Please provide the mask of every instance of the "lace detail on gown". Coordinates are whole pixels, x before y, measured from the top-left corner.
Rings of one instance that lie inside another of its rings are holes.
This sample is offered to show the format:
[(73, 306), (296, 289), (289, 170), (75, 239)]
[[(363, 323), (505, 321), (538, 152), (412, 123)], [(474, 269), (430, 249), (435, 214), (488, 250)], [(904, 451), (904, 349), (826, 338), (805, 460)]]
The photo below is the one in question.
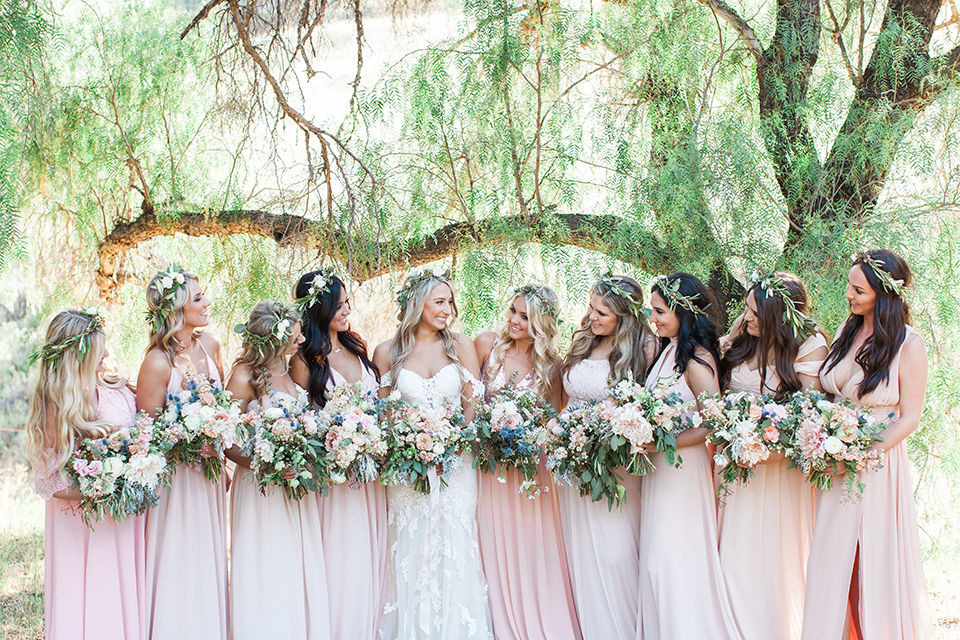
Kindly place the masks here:
[[(428, 495), (420, 493), (405, 485), (388, 486), (390, 542), (390, 583), (381, 638), (401, 640), (427, 639), (460, 640), (467, 638), (493, 640), (486, 593), (487, 589), (481, 567), (475, 514), (478, 496), (476, 471), (472, 468), (472, 454), (463, 454), (464, 463), (452, 472), (443, 476), (446, 486)], [(406, 403), (435, 407), (450, 403), (459, 403), (461, 379), (470, 380), (472, 376), (455, 363), (450, 363), (428, 379), (404, 368), (399, 374), (395, 389)]]
[(607, 379), (610, 374), (610, 368), (608, 360), (604, 359), (598, 360), (585, 359), (573, 365), (563, 378), (563, 386), (568, 396), (568, 406), (574, 406), (594, 400), (604, 400), (607, 396)]

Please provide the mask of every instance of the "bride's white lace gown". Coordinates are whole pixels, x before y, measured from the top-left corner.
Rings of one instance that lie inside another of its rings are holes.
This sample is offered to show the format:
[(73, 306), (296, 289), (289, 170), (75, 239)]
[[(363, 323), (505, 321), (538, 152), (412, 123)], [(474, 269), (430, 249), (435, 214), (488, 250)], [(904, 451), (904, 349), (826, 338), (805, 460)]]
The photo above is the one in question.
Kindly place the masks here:
[[(472, 454), (463, 454), (461, 466), (443, 476), (447, 486), (430, 495), (417, 492), (407, 485), (389, 486), (387, 490), (390, 554), (388, 573), (388, 592), (380, 637), (389, 640), (457, 640), (474, 639), (493, 640), (486, 588), (479, 552), (476, 513), (478, 494), (477, 472), (472, 468)], [(392, 389), (399, 391), (404, 402), (424, 406), (435, 406), (460, 402), (461, 373), (467, 380), (471, 374), (452, 362), (428, 380), (407, 369), (401, 371)], [(381, 383), (390, 385), (387, 374)]]

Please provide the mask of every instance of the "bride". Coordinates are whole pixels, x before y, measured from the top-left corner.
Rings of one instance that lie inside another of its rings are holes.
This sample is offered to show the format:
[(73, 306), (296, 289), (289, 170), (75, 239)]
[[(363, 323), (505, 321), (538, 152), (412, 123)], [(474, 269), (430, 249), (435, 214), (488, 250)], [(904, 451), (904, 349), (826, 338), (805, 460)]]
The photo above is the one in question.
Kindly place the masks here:
[[(388, 487), (390, 553), (388, 590), (381, 636), (386, 640), (409, 640), (423, 638), (454, 640), (466, 638), (493, 640), (485, 583), (482, 572), (475, 515), (478, 495), (478, 477), (472, 466), (472, 454), (464, 452), (457, 467), (439, 469), (446, 486), (436, 483), (429, 494), (418, 493), (410, 485), (400, 484)], [(447, 323), (456, 318), (457, 311), (449, 273), (420, 271), (408, 275), (398, 295), (399, 326), (393, 338), (376, 346), (373, 363), (383, 372), (381, 398), (396, 390), (405, 403), (434, 407), (453, 402), (461, 402), (466, 422), (474, 419), (473, 399), (481, 393), (476, 355), (470, 338), (450, 330)]]

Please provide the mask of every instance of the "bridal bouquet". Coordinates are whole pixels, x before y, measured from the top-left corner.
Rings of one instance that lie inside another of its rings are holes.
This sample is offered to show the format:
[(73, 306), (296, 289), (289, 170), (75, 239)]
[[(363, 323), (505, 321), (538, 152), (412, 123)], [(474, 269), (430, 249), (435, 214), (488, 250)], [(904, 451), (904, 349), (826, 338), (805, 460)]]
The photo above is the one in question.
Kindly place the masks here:
[(306, 403), (293, 401), (288, 403), (280, 402), (269, 408), (258, 408), (241, 416), (240, 423), (250, 435), (241, 449), (242, 454), (250, 459), (250, 464), (261, 493), (265, 495), (268, 487), (280, 488), (288, 499), (299, 500), (309, 492), (324, 491), (327, 472), (326, 452), (320, 434), (320, 421), (317, 415)]
[(116, 431), (102, 438), (84, 439), (72, 454), (65, 471), (82, 493), (79, 506), (81, 517), (89, 527), (107, 515), (118, 523), (130, 516), (140, 515), (157, 504), (159, 486), (169, 484), (169, 470), (163, 453), (153, 442), (153, 420), (142, 412), (131, 427)]
[(771, 454), (787, 452), (791, 444), (792, 432), (788, 407), (765, 397), (758, 399), (746, 393), (729, 393), (724, 395), (715, 396), (701, 394), (701, 401), (704, 424), (710, 431), (707, 436), (707, 442), (715, 445), (714, 462), (721, 480), (717, 490), (721, 494), (728, 493), (732, 484), (746, 482), (752, 477), (755, 467), (769, 458)]
[(859, 471), (881, 468), (882, 454), (872, 448), (881, 439), (880, 435), (883, 425), (868, 414), (858, 411), (847, 402), (830, 402), (824, 394), (818, 392), (796, 393), (789, 404), (793, 419), (796, 423), (794, 441), (790, 457), (794, 465), (805, 475), (807, 480), (822, 490), (831, 490), (834, 476), (841, 472), (846, 472), (846, 487), (851, 496), (858, 498), (862, 494), (863, 484), (859, 480)]
[(478, 452), (474, 463), (475, 467), (493, 474), (501, 467), (516, 467), (523, 477), (521, 491), (532, 497), (539, 494), (542, 490), (537, 481), (541, 447), (546, 444), (548, 437), (546, 424), (554, 415), (553, 410), (542, 401), (532, 389), (518, 389), (512, 386), (506, 386), (493, 402), (477, 407), (476, 429), (478, 440)]
[(621, 503), (626, 493), (617, 470), (624, 467), (632, 475), (643, 475), (655, 469), (647, 455), (639, 452), (639, 447), (652, 444), (663, 453), (668, 464), (678, 465), (681, 461), (677, 454), (676, 436), (680, 431), (699, 425), (699, 415), (695, 413), (690, 418), (683, 415), (693, 408), (692, 404), (683, 402), (679, 393), (669, 391), (673, 379), (650, 391), (632, 380), (626, 379), (608, 386), (608, 398), (601, 402), (594, 401), (562, 412), (557, 420), (549, 425), (550, 439), (547, 445), (548, 465), (558, 480), (571, 484), (579, 482), (581, 495), (591, 495), (595, 502), (606, 496), (610, 506)]
[(440, 473), (451, 473), (460, 463), (458, 452), (473, 445), (476, 438), (471, 425), (465, 425), (460, 406), (451, 404), (435, 407), (410, 405), (402, 402), (397, 391), (380, 404), (385, 413), (384, 418), (388, 454), (383, 466), (383, 482), (397, 484), (403, 482), (424, 493), (430, 492), (428, 475), (431, 469), (439, 467)]
[(318, 412), (317, 417), (320, 423), (327, 457), (331, 467), (329, 476), (332, 483), (339, 484), (348, 481), (352, 483), (365, 483), (375, 480), (379, 474), (379, 462), (387, 455), (387, 442), (378, 422), (377, 402), (370, 393), (364, 391), (361, 383), (336, 385), (327, 399), (324, 409)]
[(185, 389), (177, 393), (168, 393), (165, 407), (156, 420), (155, 434), (158, 444), (166, 453), (168, 462), (172, 465), (185, 464), (202, 471), (208, 480), (218, 481), (224, 468), (224, 451), (236, 444), (239, 413), (238, 403), (231, 400), (231, 394), (202, 374), (186, 378)]

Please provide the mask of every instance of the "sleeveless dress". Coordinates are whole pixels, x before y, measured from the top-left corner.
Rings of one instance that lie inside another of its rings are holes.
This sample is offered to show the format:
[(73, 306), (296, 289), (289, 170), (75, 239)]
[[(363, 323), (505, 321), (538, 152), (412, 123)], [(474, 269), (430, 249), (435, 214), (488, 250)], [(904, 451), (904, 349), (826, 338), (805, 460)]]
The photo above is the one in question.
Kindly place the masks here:
[[(717, 640), (740, 640), (741, 635), (734, 620), (719, 561), (715, 494), (710, 457), (704, 443), (678, 449), (683, 464), (679, 470), (667, 464), (663, 453), (649, 454), (656, 470), (642, 477), (640, 532), (640, 603), (641, 619), (636, 636), (638, 640), (704, 639)], [(676, 339), (672, 339), (648, 374), (646, 386), (653, 389), (661, 379), (667, 380), (674, 376), (677, 347)], [(694, 402), (695, 396), (682, 375), (673, 389), (680, 393), (685, 402)]]
[[(569, 575), (561, 527), (556, 485), (541, 459), (538, 471), (538, 482), (546, 488), (540, 495), (532, 499), (521, 493), (522, 476), (517, 469), (499, 470), (498, 474), (481, 473), (477, 514), (480, 550), (489, 591), (489, 598), (495, 636), (499, 640), (577, 640), (581, 638)], [(507, 383), (501, 366), (492, 382), (483, 371), (486, 403), (492, 402)], [(518, 388), (528, 388), (533, 382), (533, 371), (515, 383)]]
[[(485, 580), (482, 571), (477, 538), (476, 508), (477, 504), (477, 472), (472, 468), (473, 454), (464, 453), (459, 467), (444, 476), (447, 486), (425, 495), (404, 484), (387, 486), (390, 557), (388, 563), (388, 591), (381, 633), (382, 639), (411, 640), (426, 638), (441, 640), (493, 639)], [(393, 386), (406, 403), (434, 407), (461, 401), (461, 374), (469, 380), (471, 374), (456, 363), (449, 363), (429, 379), (403, 368)], [(388, 386), (392, 383), (388, 373), (380, 384)]]
[[(859, 555), (859, 615), (864, 640), (884, 640), (896, 638), (919, 640), (936, 638), (923, 573), (919, 536), (906, 439), (885, 453), (881, 469), (862, 473), (861, 479), (866, 486), (859, 501), (846, 500), (842, 481), (835, 481), (832, 490), (821, 492), (817, 510), (817, 519), (808, 564), (802, 639), (809, 640), (846, 637), (850, 630), (848, 601), (855, 560)], [(871, 412), (878, 420), (885, 419), (899, 404), (899, 370), (902, 346), (890, 366), (889, 381), (861, 398), (857, 397), (857, 388), (864, 376), (852, 350), (830, 371), (820, 374), (824, 391), (851, 400), (856, 405)], [(918, 333), (908, 325), (905, 340)], [(840, 382), (849, 375), (846, 384)]]
[[(290, 640), (327, 640), (337, 637), (330, 634), (326, 576), (321, 538), (319, 509), (315, 496), (308, 494), (298, 501), (287, 500), (281, 490), (270, 488), (264, 496), (259, 491), (253, 471), (238, 465), (231, 488), (231, 540), (230, 619), (233, 640), (261, 640), (267, 638)], [(268, 408), (284, 402), (308, 402), (305, 392), (297, 386), (298, 398), (277, 391), (261, 399)], [(247, 410), (254, 410), (259, 403), (251, 400)]]
[[(799, 640), (802, 626), (803, 602), (807, 558), (813, 533), (815, 488), (805, 481), (802, 474), (785, 461), (757, 465), (749, 483), (735, 485), (720, 508), (720, 562), (737, 625), (745, 639)], [(762, 395), (759, 368), (752, 371), (746, 362), (732, 369), (728, 392), (746, 392), (755, 397)], [(825, 338), (818, 333), (806, 339), (800, 346), (796, 359), (800, 360), (816, 350), (827, 346)], [(822, 360), (795, 361), (794, 369), (798, 374), (817, 376)], [(778, 388), (780, 380), (773, 366), (768, 366), (765, 393)]]
[[(386, 574), (387, 551), (387, 507), (385, 487), (376, 480), (355, 488), (345, 484), (331, 487), (328, 495), (316, 494), (323, 541), (324, 558), (328, 579), (328, 591), (331, 638), (347, 640), (374, 640), (377, 636), (383, 610)], [(362, 381), (364, 390), (376, 394), (379, 385), (373, 372), (363, 367)], [(347, 383), (342, 375), (331, 368), (335, 384)], [(328, 383), (328, 391), (334, 386)]]
[[(149, 640), (229, 640), (226, 535), (226, 472), (216, 484), (206, 479), (201, 471), (181, 465), (174, 470), (170, 490), (162, 493), (157, 507), (147, 512), (147, 604), (148, 636)], [(167, 389), (168, 393), (179, 392), (183, 387), (184, 377), (182, 371), (173, 367)], [(212, 366), (209, 374), (214, 381), (221, 382), (217, 368)]]
[[(50, 640), (143, 640), (146, 636), (146, 620), (144, 614), (145, 570), (144, 546), (145, 524), (144, 516), (133, 517), (119, 523), (109, 519), (97, 522), (93, 531), (86, 526), (76, 510), (79, 503), (52, 497), (54, 493), (71, 488), (59, 469), (48, 467), (36, 471), (36, 492), (45, 499), (44, 610), (45, 639)], [(112, 388), (98, 387), (97, 420), (107, 421), (119, 429), (128, 427), (133, 423), (136, 412), (135, 397), (128, 387)], [(48, 463), (54, 457), (51, 450), (46, 455)]]
[[(638, 593), (640, 500), (640, 478), (620, 470), (627, 494), (622, 505), (611, 510), (606, 500), (595, 502), (588, 496), (580, 496), (578, 487), (561, 484), (557, 488), (564, 541), (577, 615), (584, 640), (633, 640), (637, 632), (639, 597)], [(608, 360), (583, 360), (575, 364), (563, 378), (564, 389), (569, 397), (568, 407), (606, 398), (607, 382), (610, 372)]]

